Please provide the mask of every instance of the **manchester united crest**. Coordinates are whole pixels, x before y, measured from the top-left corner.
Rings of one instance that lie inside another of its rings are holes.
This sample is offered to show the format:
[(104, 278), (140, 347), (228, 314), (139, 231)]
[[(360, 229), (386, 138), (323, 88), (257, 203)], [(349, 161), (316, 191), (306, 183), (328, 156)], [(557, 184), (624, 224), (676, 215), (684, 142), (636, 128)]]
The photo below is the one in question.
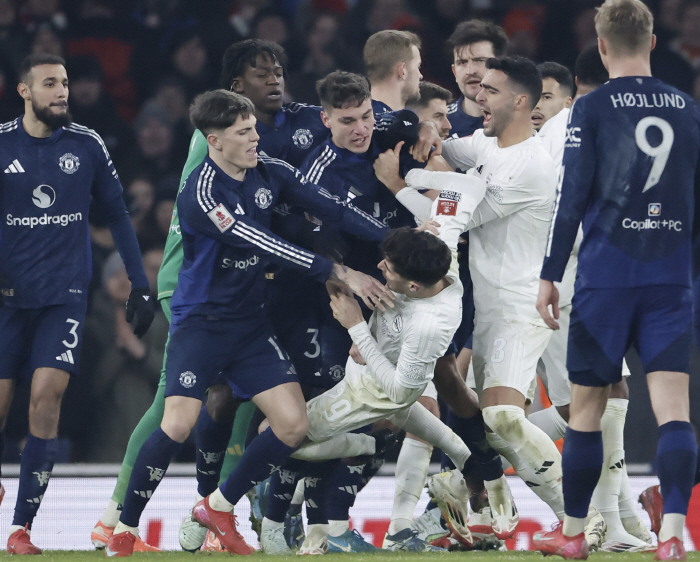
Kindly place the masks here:
[(292, 137), (294, 144), (299, 148), (304, 149), (308, 149), (312, 145), (313, 141), (313, 134), (307, 129), (299, 129), (295, 131)]
[(78, 169), (80, 164), (79, 158), (71, 153), (65, 153), (59, 160), (59, 165), (61, 169), (64, 173), (71, 174), (75, 173)]
[(265, 188), (259, 188), (256, 192), (254, 198), (255, 198), (255, 202), (259, 208), (264, 209), (268, 208), (272, 202), (272, 193), (269, 189)]

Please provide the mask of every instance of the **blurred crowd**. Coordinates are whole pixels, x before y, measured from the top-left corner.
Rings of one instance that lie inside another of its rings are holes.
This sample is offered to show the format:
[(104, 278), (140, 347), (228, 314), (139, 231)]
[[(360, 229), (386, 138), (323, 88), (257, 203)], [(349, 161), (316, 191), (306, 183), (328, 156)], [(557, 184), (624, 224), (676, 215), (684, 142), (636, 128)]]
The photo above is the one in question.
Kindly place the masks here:
[[(596, 42), (594, 23), (596, 0), (0, 0), (0, 123), (21, 115), (24, 106), (16, 92), (17, 68), (28, 53), (51, 53), (65, 57), (70, 84), (69, 106), (75, 122), (96, 130), (102, 136), (119, 172), (154, 293), (173, 206), (192, 131), (187, 110), (195, 94), (217, 87), (222, 53), (232, 43), (249, 37), (276, 41), (286, 49), (288, 55), (287, 100), (318, 104), (314, 82), (335, 69), (363, 72), (361, 50), (368, 36), (382, 29), (414, 30), (422, 39), (423, 77), (457, 93), (444, 43), (459, 22), (474, 17), (491, 19), (503, 26), (510, 39), (510, 51), (539, 61), (556, 61), (572, 68), (578, 52)], [(94, 270), (80, 381), (70, 386), (64, 404), (61, 435), (65, 437), (62, 460), (120, 462), (132, 429), (151, 402), (158, 381), (168, 326), (162, 313), (142, 341), (135, 338), (124, 318), (124, 305), (129, 293), (129, 282), (106, 225), (98, 213), (91, 213)], [(656, 16), (657, 47), (652, 54), (652, 71), (659, 78), (700, 99), (700, 0), (647, 0)], [(22, 436), (26, 434), (26, 401), (15, 400), (17, 415), (10, 415), (5, 461), (15, 460)]]

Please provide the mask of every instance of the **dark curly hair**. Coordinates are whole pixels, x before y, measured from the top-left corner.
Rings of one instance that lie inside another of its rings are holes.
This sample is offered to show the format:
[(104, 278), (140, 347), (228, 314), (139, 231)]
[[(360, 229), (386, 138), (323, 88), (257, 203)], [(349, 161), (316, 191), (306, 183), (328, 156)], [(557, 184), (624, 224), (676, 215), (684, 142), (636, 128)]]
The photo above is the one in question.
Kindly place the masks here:
[(445, 277), (450, 267), (452, 257), (451, 252), (447, 245), (436, 236), (428, 232), (420, 231), (407, 227), (390, 230), (384, 240), (382, 247), (385, 258), (390, 261), (396, 273), (408, 280), (420, 283), (428, 287), (433, 285)]

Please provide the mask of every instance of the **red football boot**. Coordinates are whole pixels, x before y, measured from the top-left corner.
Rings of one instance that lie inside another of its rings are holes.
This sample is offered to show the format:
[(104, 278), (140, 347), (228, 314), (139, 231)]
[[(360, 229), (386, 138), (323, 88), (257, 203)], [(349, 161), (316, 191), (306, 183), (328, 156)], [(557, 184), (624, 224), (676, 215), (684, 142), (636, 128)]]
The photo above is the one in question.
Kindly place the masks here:
[(563, 525), (560, 521), (550, 532), (543, 531), (535, 533), (533, 537), (533, 546), (535, 550), (539, 550), (543, 555), (559, 555), (566, 559), (583, 560), (588, 559), (589, 549), (584, 532), (572, 537), (563, 536)]
[(8, 554), (33, 555), (38, 555), (42, 554), (42, 550), (31, 543), (29, 532), (27, 532), (28, 525), (25, 525), (24, 529), (19, 529), (9, 536), (7, 544), (7, 550)]
[(127, 557), (132, 555), (134, 551), (134, 544), (137, 537), (130, 532), (126, 531), (118, 534), (112, 534), (109, 538), (108, 543), (104, 550), (106, 557)]
[(663, 515), (663, 500), (660, 491), (660, 485), (656, 485), (646, 488), (640, 495), (638, 500), (644, 510), (648, 513), (651, 523), (651, 531), (658, 535), (661, 527), (661, 522)]
[(682, 541), (676, 537), (672, 537), (671, 539), (659, 543), (654, 559), (658, 561), (667, 561), (669, 560), (686, 561), (686, 553)]
[(214, 533), (224, 548), (232, 554), (246, 555), (254, 553), (254, 549), (246, 543), (242, 535), (238, 532), (236, 528), (238, 524), (236, 516), (232, 513), (217, 511), (211, 508), (209, 504), (209, 497), (206, 497), (195, 505), (192, 512), (192, 517), (202, 525)]

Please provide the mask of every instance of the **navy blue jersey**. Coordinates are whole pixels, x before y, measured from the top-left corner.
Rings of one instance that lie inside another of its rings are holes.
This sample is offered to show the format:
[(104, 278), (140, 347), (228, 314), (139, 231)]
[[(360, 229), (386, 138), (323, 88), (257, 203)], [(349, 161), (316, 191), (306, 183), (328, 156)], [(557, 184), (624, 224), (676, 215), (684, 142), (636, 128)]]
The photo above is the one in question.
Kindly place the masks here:
[(0, 165), (3, 171), (0, 182), (0, 207), (2, 214), (0, 229), (0, 283), (5, 305), (20, 308), (35, 308), (86, 301), (91, 269), (90, 237), (88, 215), (92, 196), (105, 213), (134, 287), (148, 287), (136, 240), (123, 199), (120, 181), (103, 141), (93, 130), (74, 124), (58, 129), (49, 138), (33, 138), (26, 133), (19, 118), (0, 126)]
[(614, 79), (577, 101), (572, 110), (567, 130), (561, 183), (554, 209), (547, 250), (541, 278), (560, 282), (574, 243), (579, 225), (582, 221), (584, 236), (578, 255), (577, 288), (617, 288), (662, 284), (691, 287), (691, 243), (695, 206), (700, 194), (696, 193), (696, 176), (700, 151), (700, 108), (689, 96), (652, 77), (625, 77)]
[(323, 142), (329, 135), (329, 130), (323, 123), (320, 115), (321, 107), (297, 103), (292, 103), (284, 105), (275, 116), (273, 128), (259, 121), (256, 125), (256, 129), (260, 136), (258, 150), (274, 157), (285, 161), (295, 167), (299, 167), (311, 150)]
[(375, 119), (380, 117), (384, 114), (388, 113), (392, 113), (394, 110), (387, 105), (383, 102), (376, 100), (372, 99), (371, 101), (373, 112), (375, 116)]
[(458, 138), (472, 135), (477, 130), (483, 128), (483, 116), (475, 117), (468, 115), (462, 108), (464, 97), (463, 95), (454, 102), (448, 105), (448, 119), (451, 125), (450, 136)]
[[(413, 215), (399, 202), (390, 190), (375, 177), (373, 164), (379, 153), (373, 142), (364, 154), (356, 154), (346, 149), (338, 148), (330, 138), (312, 152), (301, 166), (300, 170), (309, 182), (320, 185), (344, 201), (350, 202), (388, 227), (415, 226)], [(376, 266), (381, 256), (378, 245), (353, 237), (347, 237), (350, 242), (350, 249), (344, 261), (349, 267), (376, 276), (380, 273)], [(336, 228), (333, 224), (325, 225), (321, 228)]]
[(281, 203), (300, 206), (324, 220), (337, 224), (339, 228), (378, 242), (383, 239), (386, 229), (380, 222), (323, 189), (309, 184), (297, 169), (285, 162), (259, 154), (257, 167), (247, 171), (243, 181), (234, 180), (226, 174), (207, 156), (202, 164), (195, 169), (185, 182), (178, 197), (178, 208), (183, 242), (184, 258), (171, 304), (172, 326), (176, 326), (190, 313), (227, 318), (237, 318), (259, 313), (264, 303), (264, 282), (265, 266), (271, 262), (303, 271), (313, 280), (326, 281), (332, 266), (331, 262), (287, 242), (269, 230), (274, 207)]

